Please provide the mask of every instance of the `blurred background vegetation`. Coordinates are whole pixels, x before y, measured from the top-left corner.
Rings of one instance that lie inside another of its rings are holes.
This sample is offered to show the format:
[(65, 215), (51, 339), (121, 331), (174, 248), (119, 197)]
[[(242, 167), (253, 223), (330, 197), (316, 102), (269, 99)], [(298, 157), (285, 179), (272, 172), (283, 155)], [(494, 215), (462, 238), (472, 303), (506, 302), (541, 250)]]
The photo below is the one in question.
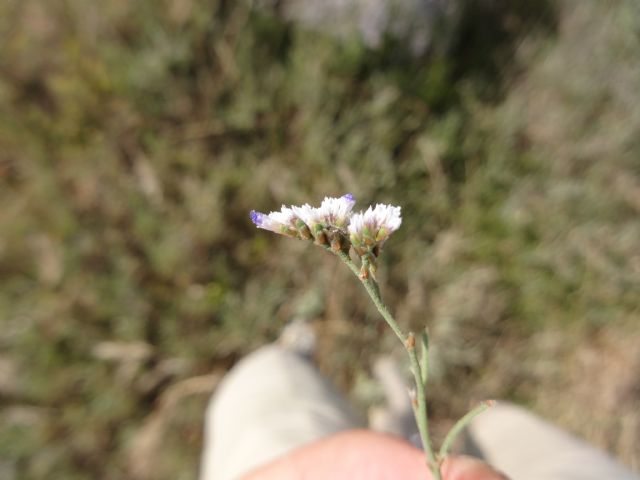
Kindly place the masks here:
[(323, 370), (358, 403), (370, 405), (371, 364), (378, 353), (392, 351), (395, 343), (349, 272), (321, 250), (255, 230), (248, 218), (250, 208), (266, 211), (351, 191), (362, 206), (383, 201), (403, 206), (404, 226), (387, 244), (380, 269), (385, 294), (403, 326), (417, 328), (426, 323), (432, 331), (437, 372), (430, 390), (434, 420), (440, 430), (481, 397), (513, 399), (598, 445), (640, 471), (640, 62), (640, 8), (636, 1), (467, 1), (446, 46), (416, 56), (391, 36), (372, 49), (356, 37), (335, 37), (242, 2), (215, 0), (158, 0), (85, 2), (81, 0), (0, 1), (0, 459), (0, 477), (10, 479), (184, 479), (196, 476), (206, 401), (219, 376), (248, 351), (274, 339), (291, 318), (306, 318), (318, 328), (318, 360)]

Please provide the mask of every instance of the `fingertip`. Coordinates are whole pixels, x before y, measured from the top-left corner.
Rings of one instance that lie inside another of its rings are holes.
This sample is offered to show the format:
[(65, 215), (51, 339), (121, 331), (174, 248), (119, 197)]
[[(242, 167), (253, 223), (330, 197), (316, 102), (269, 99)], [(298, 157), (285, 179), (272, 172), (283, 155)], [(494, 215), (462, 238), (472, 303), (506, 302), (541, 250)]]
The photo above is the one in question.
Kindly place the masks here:
[(445, 459), (442, 465), (442, 472), (444, 480), (508, 480), (508, 477), (497, 471), (481, 460), (467, 456), (452, 456)]

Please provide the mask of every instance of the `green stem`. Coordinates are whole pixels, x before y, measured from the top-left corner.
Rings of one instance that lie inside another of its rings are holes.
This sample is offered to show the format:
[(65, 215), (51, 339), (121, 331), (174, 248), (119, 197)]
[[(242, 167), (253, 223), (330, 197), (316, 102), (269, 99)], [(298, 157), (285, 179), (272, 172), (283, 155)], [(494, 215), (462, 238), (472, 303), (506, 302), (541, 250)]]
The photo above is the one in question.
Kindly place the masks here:
[(376, 282), (369, 277), (363, 276), (348, 254), (342, 251), (334, 251), (363, 284), (373, 302), (378, 310), (405, 348), (409, 354), (416, 385), (417, 403), (414, 407), (414, 413), (425, 453), (428, 466), (432, 473), (434, 480), (441, 480), (440, 466), (435, 455), (429, 438), (427, 408), (425, 390), (426, 372), (422, 372), (415, 348), (415, 338), (412, 334), (405, 336), (391, 313), (383, 302)]
[(333, 250), (330, 250), (334, 253), (341, 258), (341, 259), (351, 270), (354, 273), (359, 279), (360, 271), (356, 265), (351, 259), (349, 255), (341, 250), (337, 252)]
[(428, 380), (429, 362), (429, 338), (428, 333), (426, 327), (421, 334), (421, 354), (420, 365), (422, 372), (422, 379), (423, 385), (427, 385)]
[(415, 347), (415, 338), (410, 333), (410, 342), (405, 342), (405, 347), (409, 355), (416, 385), (416, 398), (417, 404), (414, 405), (414, 414), (427, 459), (428, 466), (433, 474), (434, 480), (441, 480), (440, 466), (432, 448), (429, 435), (427, 409), (424, 378), (420, 365)]
[(457, 436), (475, 417), (493, 406), (496, 402), (489, 400), (481, 403), (457, 421), (448, 433), (441, 446), (438, 456), (440, 459), (444, 459), (448, 453), (453, 443)]
[(360, 271), (351, 259), (348, 254), (342, 251), (338, 251), (337, 254), (341, 259), (352, 271), (364, 286), (376, 307), (395, 334), (404, 345), (406, 338), (399, 326), (386, 306), (383, 302), (376, 283), (370, 278), (361, 278)]

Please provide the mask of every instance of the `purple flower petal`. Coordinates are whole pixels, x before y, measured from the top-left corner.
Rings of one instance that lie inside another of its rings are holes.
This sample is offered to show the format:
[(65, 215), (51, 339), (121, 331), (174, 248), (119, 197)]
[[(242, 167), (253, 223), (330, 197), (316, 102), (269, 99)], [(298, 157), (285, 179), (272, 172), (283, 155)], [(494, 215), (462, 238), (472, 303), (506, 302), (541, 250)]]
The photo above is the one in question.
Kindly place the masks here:
[(261, 227), (264, 221), (264, 217), (265, 215), (263, 213), (252, 210), (250, 213), (250, 217), (252, 221), (256, 226)]

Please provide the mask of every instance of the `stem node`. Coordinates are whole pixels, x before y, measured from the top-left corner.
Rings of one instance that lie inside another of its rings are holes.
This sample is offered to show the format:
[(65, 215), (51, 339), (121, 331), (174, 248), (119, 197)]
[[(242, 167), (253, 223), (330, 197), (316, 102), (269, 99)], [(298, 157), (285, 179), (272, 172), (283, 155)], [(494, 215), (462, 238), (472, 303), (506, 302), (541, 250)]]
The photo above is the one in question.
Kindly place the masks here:
[(414, 349), (416, 344), (415, 339), (413, 332), (410, 332), (407, 336), (405, 343), (405, 347), (408, 349)]

